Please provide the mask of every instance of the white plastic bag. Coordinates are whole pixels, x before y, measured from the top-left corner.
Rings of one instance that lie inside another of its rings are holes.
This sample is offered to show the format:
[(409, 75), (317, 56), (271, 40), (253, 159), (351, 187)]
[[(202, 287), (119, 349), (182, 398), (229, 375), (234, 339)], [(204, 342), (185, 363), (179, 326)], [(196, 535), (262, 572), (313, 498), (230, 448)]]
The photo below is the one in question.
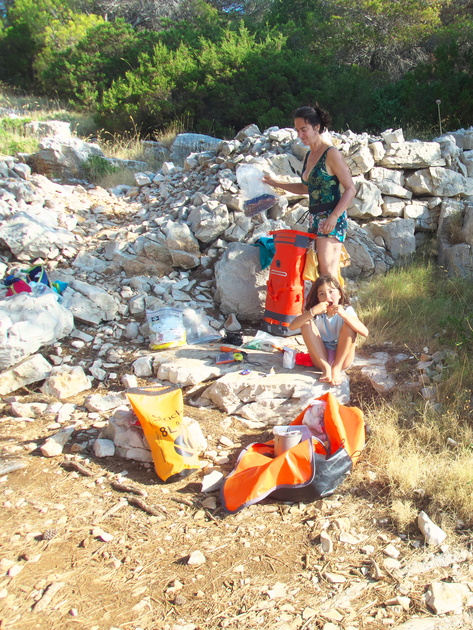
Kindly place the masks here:
[(253, 339), (247, 342), (243, 346), (244, 348), (255, 349), (260, 349), (266, 351), (271, 351), (276, 350), (282, 352), (286, 341), (284, 338), (274, 336), (264, 331), (258, 330), (256, 334)]
[(246, 200), (244, 203), (244, 209), (245, 215), (250, 217), (269, 209), (277, 202), (278, 198), (274, 193), (273, 189), (262, 181), (263, 173), (256, 165), (246, 164), (238, 167), (236, 171), (237, 180), (243, 196)]
[(210, 326), (208, 316), (202, 311), (198, 311), (188, 308), (183, 310), (183, 321), (186, 331), (187, 344), (195, 344), (213, 341), (221, 338), (221, 334)]
[(186, 331), (183, 321), (183, 313), (178, 309), (168, 307), (164, 307), (153, 311), (147, 311), (146, 315), (150, 330), (150, 341), (149, 348), (155, 350), (181, 346), (186, 343)]

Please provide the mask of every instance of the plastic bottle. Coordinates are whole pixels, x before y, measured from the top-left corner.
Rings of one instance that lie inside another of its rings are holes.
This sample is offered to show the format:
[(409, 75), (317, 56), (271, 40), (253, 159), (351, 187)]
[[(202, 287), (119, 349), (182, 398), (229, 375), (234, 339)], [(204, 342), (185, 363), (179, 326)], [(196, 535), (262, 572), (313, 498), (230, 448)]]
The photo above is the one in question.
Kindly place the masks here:
[(297, 351), (296, 349), (285, 345), (283, 349), (284, 351), (282, 364), (284, 368), (293, 369), (295, 366), (295, 362)]
[(33, 281), (28, 283), (32, 289), (32, 294), (35, 298), (46, 294), (50, 294), (54, 295), (57, 301), (60, 296), (52, 289), (45, 284), (41, 283), (33, 282)]

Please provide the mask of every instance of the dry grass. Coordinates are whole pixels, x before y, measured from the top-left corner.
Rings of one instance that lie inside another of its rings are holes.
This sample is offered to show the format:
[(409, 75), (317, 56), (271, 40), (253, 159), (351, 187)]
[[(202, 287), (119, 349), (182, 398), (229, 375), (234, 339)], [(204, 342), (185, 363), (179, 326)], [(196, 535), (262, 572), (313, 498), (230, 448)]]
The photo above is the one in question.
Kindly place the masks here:
[[(0, 107), (5, 109), (5, 116), (0, 119), (3, 128), (0, 128), (0, 150), (3, 154), (14, 155), (19, 152), (32, 153), (38, 149), (39, 138), (24, 132), (24, 124), (34, 120), (58, 120), (70, 123), (73, 134), (86, 140), (98, 142), (106, 156), (127, 160), (147, 161), (150, 169), (156, 171), (161, 167), (162, 161), (150, 158), (149, 153), (145, 159), (139, 130), (131, 119), (131, 130), (128, 134), (116, 135), (97, 128), (91, 112), (77, 111), (60, 102), (59, 100), (33, 96), (9, 90), (0, 87)], [(116, 170), (97, 177), (94, 182), (106, 188), (121, 184), (134, 185), (133, 172), (126, 168)], [(151, 139), (161, 142), (164, 147), (169, 148), (177, 135), (186, 129), (188, 121), (178, 120)]]
[[(407, 530), (415, 521), (416, 514), (422, 509), (426, 509), (430, 516), (445, 527), (453, 527), (458, 519), (473, 527), (473, 427), (454, 411), (436, 411), (430, 403), (418, 401), (411, 396), (399, 394), (393, 401), (379, 403), (365, 411), (365, 419), (372, 432), (365, 453), (365, 461), (376, 474), (376, 484), (381, 484), (383, 495), (391, 506), (391, 517), (401, 532)], [(354, 481), (366, 485), (367, 491), (372, 481), (364, 478), (364, 472), (362, 468), (354, 471)]]
[(97, 126), (94, 121), (91, 112), (83, 111), (78, 111), (57, 99), (42, 97), (15, 92), (0, 86), (0, 107), (12, 111), (17, 115), (32, 120), (58, 120), (70, 123), (71, 129), (75, 135), (82, 137), (88, 137), (97, 133)]
[(178, 134), (183, 133), (188, 129), (192, 127), (190, 119), (186, 118), (182, 118), (175, 121), (166, 127), (162, 132), (156, 133), (153, 139), (163, 144), (166, 148), (170, 148), (174, 140)]
[[(401, 388), (385, 400), (365, 410), (366, 421), (372, 430), (365, 454), (366, 461), (376, 474), (376, 482), (389, 503), (392, 520), (400, 530), (408, 529), (420, 509), (424, 509), (441, 525), (452, 527), (458, 519), (473, 527), (473, 408), (471, 398), (473, 375), (470, 358), (473, 350), (473, 328), (470, 319), (473, 308), (473, 284), (467, 279), (446, 277), (435, 265), (421, 264), (393, 270), (384, 277), (375, 278), (360, 288), (358, 313), (370, 330), (370, 341), (373, 345), (390, 343), (407, 348), (417, 358), (426, 346), (430, 353), (444, 349), (457, 352), (444, 362), (442, 381), (437, 384), (436, 404), (426, 401), (419, 394), (403, 392)], [(364, 480), (368, 491), (373, 482), (364, 478), (361, 470), (354, 473)]]

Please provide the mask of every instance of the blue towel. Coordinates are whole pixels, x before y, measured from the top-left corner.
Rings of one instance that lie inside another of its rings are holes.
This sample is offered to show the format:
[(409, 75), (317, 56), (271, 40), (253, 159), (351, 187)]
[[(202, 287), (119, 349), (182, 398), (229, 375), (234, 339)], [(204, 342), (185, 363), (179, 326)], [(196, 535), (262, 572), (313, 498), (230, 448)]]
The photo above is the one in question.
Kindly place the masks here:
[(275, 254), (274, 237), (260, 237), (255, 241), (254, 245), (259, 247), (260, 259), (261, 268), (264, 269), (270, 265)]

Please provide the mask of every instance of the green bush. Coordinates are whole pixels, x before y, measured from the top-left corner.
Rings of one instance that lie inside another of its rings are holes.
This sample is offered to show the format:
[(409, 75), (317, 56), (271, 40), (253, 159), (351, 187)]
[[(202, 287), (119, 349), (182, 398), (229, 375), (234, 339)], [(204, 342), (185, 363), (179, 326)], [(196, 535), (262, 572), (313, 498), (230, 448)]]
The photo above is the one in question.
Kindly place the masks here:
[(116, 173), (119, 169), (116, 167), (103, 157), (92, 155), (84, 163), (82, 167), (82, 171), (84, 178), (93, 183), (97, 183), (106, 176)]

